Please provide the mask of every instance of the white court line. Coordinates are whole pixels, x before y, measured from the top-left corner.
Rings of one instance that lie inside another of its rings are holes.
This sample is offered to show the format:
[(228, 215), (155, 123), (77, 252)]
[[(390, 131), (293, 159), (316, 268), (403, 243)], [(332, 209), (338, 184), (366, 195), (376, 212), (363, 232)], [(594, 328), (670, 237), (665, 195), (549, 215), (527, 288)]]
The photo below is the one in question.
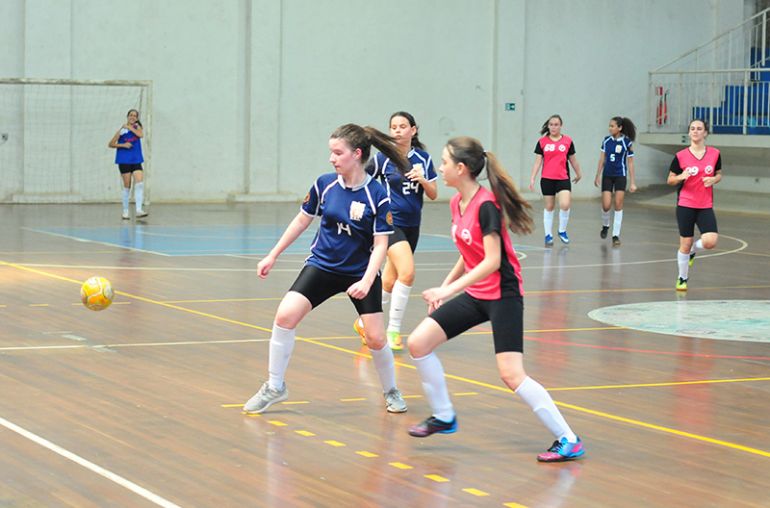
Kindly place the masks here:
[(168, 508), (180, 508), (179, 505), (173, 503), (130, 481), (59, 446), (13, 423), (1, 417), (0, 418), (0, 425), (30, 440), (39, 445), (44, 447), (109, 480), (129, 490), (157, 505)]
[(268, 342), (270, 338), (262, 339), (240, 339), (222, 340), (200, 341), (153, 342), (139, 343), (113, 344), (96, 344), (88, 345), (84, 344), (72, 345), (27, 346), (16, 346), (0, 347), (0, 351), (16, 351), (39, 350), (85, 349), (102, 349), (106, 348), (110, 349), (140, 347), (158, 347), (167, 346), (190, 345), (232, 344), (247, 343)]
[(133, 251), (162, 256), (170, 257), (170, 255), (159, 252), (123, 246), (112, 243), (85, 239), (73, 236), (45, 231), (26, 227), (20, 229), (42, 234), (59, 237), (84, 243), (90, 243), (108, 246), (113, 248)]

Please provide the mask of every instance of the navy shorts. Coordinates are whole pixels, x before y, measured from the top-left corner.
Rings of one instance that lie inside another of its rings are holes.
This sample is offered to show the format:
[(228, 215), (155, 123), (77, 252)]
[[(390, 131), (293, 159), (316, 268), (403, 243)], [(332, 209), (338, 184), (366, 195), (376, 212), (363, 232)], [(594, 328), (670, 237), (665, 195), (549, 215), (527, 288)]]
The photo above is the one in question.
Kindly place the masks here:
[(679, 231), (681, 237), (690, 238), (694, 236), (694, 228), (696, 223), (701, 234), (708, 233), (718, 233), (717, 223), (713, 208), (699, 209), (681, 206), (677, 205), (676, 214)]
[(118, 167), (121, 174), (133, 173), (135, 171), (143, 171), (142, 165), (140, 164), (118, 164)]
[(540, 183), (541, 187), (541, 191), (544, 196), (554, 196), (562, 191), (571, 191), (571, 183), (570, 179), (558, 180), (551, 179), (545, 178), (541, 178)]
[(414, 253), (419, 239), (420, 231), (420, 227), (406, 227), (394, 226), (394, 233), (389, 236), (388, 248), (389, 247), (401, 241), (406, 241), (409, 243), (412, 253)]
[[(325, 271), (312, 265), (305, 265), (290, 289), (303, 295), (310, 301), (313, 309), (336, 294), (343, 293), (353, 284), (359, 281), (362, 277), (343, 275)], [(359, 315), (382, 312), (382, 285), (380, 275), (378, 275), (365, 298), (360, 300), (350, 297), (349, 298), (354, 305)]]
[(602, 192), (611, 192), (616, 191), (625, 192), (627, 187), (627, 176), (603, 176), (602, 181), (601, 188)]
[(523, 300), (520, 296), (506, 297), (496, 300), (482, 300), (471, 296), (464, 292), (460, 295), (445, 303), (432, 313), (429, 317), (436, 321), (450, 339), (479, 324), (490, 321), (493, 333), (495, 353), (510, 352), (523, 352)]

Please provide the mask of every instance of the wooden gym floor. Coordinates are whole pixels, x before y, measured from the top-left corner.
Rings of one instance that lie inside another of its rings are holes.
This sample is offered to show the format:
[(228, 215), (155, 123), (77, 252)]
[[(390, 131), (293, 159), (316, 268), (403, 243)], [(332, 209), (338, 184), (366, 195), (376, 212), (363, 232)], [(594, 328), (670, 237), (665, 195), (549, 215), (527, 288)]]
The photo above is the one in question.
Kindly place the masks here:
[[(770, 506), (770, 346), (767, 332), (770, 328), (770, 241), (764, 216), (717, 212), (721, 236), (717, 250), (696, 258), (687, 295), (674, 292), (677, 233), (672, 209), (648, 208), (631, 199), (626, 206), (621, 248), (599, 239), (598, 201), (575, 202), (570, 223), (571, 245), (543, 249), (541, 203), (535, 203), (538, 233), (513, 239), (522, 259), (525, 288), (525, 356), (528, 373), (547, 388), (588, 449), (583, 461), (539, 465), (534, 457), (553, 441), (531, 411), (498, 380), (488, 326), (480, 326), (439, 349), (458, 416), (459, 432), (420, 440), (407, 436), (406, 427), (430, 414), (416, 373), (406, 353), (397, 354), (397, 378), (410, 406), (407, 414), (387, 415), (373, 364), (351, 328), (355, 310), (345, 297), (333, 299), (314, 311), (298, 329), (298, 341), (287, 373), (290, 399), (260, 416), (244, 416), (238, 408), (266, 379), (269, 332), (275, 307), (297, 274), (310, 240), (302, 237), (264, 282), (254, 275), (256, 263), (296, 212), (297, 204), (151, 206), (148, 220), (121, 222), (119, 205), (3, 205), (0, 213), (0, 506), (256, 506), (287, 507), (347, 506), (676, 507)], [(448, 238), (447, 204), (427, 204), (417, 260), (417, 280), (403, 330), (410, 331), (425, 314), (419, 291), (439, 283), (458, 256)], [(79, 283), (93, 274), (109, 278), (117, 291), (114, 305), (101, 313), (79, 305)]]

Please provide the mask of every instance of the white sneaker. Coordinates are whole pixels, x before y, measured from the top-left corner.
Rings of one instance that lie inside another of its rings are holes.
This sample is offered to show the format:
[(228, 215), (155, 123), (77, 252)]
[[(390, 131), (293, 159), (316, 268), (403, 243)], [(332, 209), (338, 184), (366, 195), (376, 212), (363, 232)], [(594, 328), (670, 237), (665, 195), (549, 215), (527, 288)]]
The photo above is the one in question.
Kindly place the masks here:
[(130, 219), (130, 215), (129, 210), (123, 210), (122, 215), (122, 219), (124, 220), (128, 220)]
[(259, 391), (244, 404), (243, 411), (252, 414), (257, 414), (261, 413), (267, 409), (273, 404), (287, 400), (288, 396), (288, 390), (285, 383), (283, 388), (279, 390), (272, 389), (266, 381), (261, 387)]
[(135, 213), (136, 218), (140, 218), (148, 216), (148, 213), (142, 209), (138, 209), (137, 211), (136, 209), (136, 215)]
[(398, 389), (394, 387), (384, 394), (384, 396), (386, 403), (386, 410), (391, 413), (402, 413), (407, 411), (407, 406), (404, 400), (402, 395)]

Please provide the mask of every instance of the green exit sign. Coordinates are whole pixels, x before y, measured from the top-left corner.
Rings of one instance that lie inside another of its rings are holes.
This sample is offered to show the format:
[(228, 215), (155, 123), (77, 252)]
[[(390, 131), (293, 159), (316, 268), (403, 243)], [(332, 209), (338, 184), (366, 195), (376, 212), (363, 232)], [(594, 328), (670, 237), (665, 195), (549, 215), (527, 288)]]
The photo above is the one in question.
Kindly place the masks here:
[(513, 102), (507, 102), (509, 103), (505, 103), (505, 111), (515, 111), (516, 107), (516, 104)]

